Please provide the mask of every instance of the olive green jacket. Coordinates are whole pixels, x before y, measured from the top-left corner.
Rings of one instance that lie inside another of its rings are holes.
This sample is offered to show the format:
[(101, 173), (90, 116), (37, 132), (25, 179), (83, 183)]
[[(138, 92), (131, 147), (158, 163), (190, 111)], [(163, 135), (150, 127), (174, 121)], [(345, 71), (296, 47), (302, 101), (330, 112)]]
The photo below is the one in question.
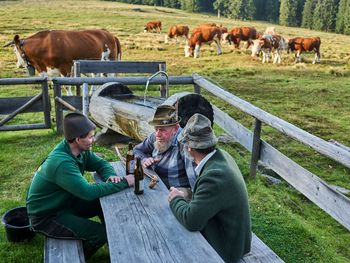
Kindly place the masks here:
[(170, 203), (171, 210), (179, 221), (190, 231), (200, 231), (211, 245), (226, 262), (237, 262), (242, 256), (250, 251), (251, 245), (251, 224), (249, 208), (248, 197), (245, 183), (240, 171), (233, 158), (226, 152), (222, 150), (217, 150), (215, 154), (207, 161), (195, 183), (192, 200), (188, 203), (183, 198), (179, 197), (174, 198)]
[(37, 170), (32, 180), (27, 196), (26, 204), (29, 215), (42, 215), (51, 214), (69, 207), (73, 198), (79, 198), (85, 200), (93, 200), (106, 195), (117, 192), (129, 186), (125, 179), (118, 183), (106, 182), (95, 184), (90, 184), (83, 175), (85, 171), (97, 171), (105, 182), (111, 176), (116, 175), (112, 166), (105, 160), (90, 151), (84, 151), (77, 157), (73, 155), (67, 142), (65, 139), (57, 145), (42, 164)]

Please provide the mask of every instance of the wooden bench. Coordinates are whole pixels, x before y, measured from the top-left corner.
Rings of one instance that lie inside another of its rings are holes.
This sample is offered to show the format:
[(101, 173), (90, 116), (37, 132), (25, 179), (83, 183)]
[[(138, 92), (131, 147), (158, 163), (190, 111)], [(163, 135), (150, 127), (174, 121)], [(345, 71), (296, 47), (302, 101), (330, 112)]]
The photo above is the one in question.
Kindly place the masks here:
[(82, 244), (81, 240), (59, 239), (49, 237), (45, 237), (44, 254), (44, 263), (84, 263), (85, 261)]
[(250, 252), (243, 257), (244, 258), (239, 261), (239, 263), (283, 263), (284, 261), (276, 254), (261, 240), (253, 233), (252, 237), (251, 252)]
[[(148, 218), (142, 224), (141, 228), (153, 238), (149, 240), (146, 238), (143, 244), (140, 244), (138, 250), (142, 247), (145, 247), (137, 252), (141, 254), (146, 251), (142, 262), (160, 262), (158, 257), (167, 255), (167, 250), (176, 249), (172, 247), (182, 245), (178, 244), (175, 237), (158, 235), (165, 240), (173, 240), (166, 242), (166, 246), (160, 245), (163, 240), (156, 240), (157, 235), (162, 231), (161, 229), (169, 227), (174, 229), (182, 233), (180, 240), (190, 246), (191, 242), (187, 242), (187, 238), (192, 238), (200, 247), (193, 247), (193, 251), (198, 251), (189, 255), (177, 255), (177, 259), (181, 259), (185, 262), (196, 257), (197, 261), (202, 255), (200, 251), (204, 249), (210, 251), (211, 258), (206, 258), (206, 262), (223, 262), (216, 257), (216, 253), (210, 246), (206, 248), (201, 239), (199, 232), (190, 232), (179, 226), (173, 215), (161, 208), (160, 204), (163, 199), (165, 185), (159, 181), (155, 190), (146, 189), (149, 182), (149, 178), (145, 176), (145, 191), (148, 191), (143, 195), (155, 195), (145, 203), (146, 196), (136, 197), (131, 189), (118, 193), (100, 198), (100, 201), (104, 212), (110, 249), (111, 263), (116, 262), (117, 258), (131, 259), (128, 253), (133, 254), (135, 247), (133, 246), (126, 239), (133, 233), (125, 233), (130, 224), (134, 224), (132, 214), (141, 214), (136, 218)], [(251, 252), (244, 256), (238, 263), (283, 263), (284, 261), (265, 244), (253, 232), (251, 248)], [(113, 162), (112, 164), (118, 175), (124, 175), (125, 171), (120, 162)], [(112, 249), (111, 245), (119, 249), (121, 245), (124, 250), (122, 256)], [(162, 213), (162, 220), (157, 222), (155, 214)], [(101, 178), (95, 172), (94, 177), (95, 182), (100, 182)], [(119, 226), (117, 231), (115, 225), (118, 220), (125, 226)], [(154, 221), (148, 222), (150, 216)], [(125, 241), (128, 245), (122, 246)], [(118, 214), (116, 211), (124, 211)], [(130, 210), (134, 210), (133, 212), (126, 212)], [(125, 219), (128, 213), (128, 220)], [(149, 246), (153, 248), (148, 250)], [(134, 232), (133, 235), (139, 234)]]

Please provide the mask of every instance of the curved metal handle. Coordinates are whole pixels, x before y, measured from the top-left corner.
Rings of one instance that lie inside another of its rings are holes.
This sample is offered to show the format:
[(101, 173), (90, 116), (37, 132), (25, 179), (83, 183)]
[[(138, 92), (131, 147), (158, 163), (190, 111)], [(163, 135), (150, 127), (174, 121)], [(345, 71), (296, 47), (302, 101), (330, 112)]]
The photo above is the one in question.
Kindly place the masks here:
[(146, 105), (146, 96), (149, 83), (154, 77), (160, 74), (163, 74), (166, 78), (166, 97), (168, 97), (168, 93), (169, 79), (168, 74), (164, 71), (158, 71), (148, 78), (145, 89), (144, 96), (144, 105)]

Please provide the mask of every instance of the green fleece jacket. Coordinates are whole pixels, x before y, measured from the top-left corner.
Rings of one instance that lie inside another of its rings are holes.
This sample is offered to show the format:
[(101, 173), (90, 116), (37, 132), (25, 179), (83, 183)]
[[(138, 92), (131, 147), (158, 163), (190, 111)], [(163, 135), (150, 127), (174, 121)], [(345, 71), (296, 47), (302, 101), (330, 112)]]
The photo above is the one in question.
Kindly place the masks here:
[(240, 171), (233, 158), (226, 152), (222, 150), (217, 150), (215, 154), (207, 161), (195, 183), (192, 200), (188, 203), (183, 198), (179, 197), (174, 198), (170, 203), (170, 207), (173, 213), (179, 221), (183, 225), (190, 231), (200, 231), (211, 245), (226, 262), (237, 262), (242, 256), (250, 251), (251, 245), (251, 224), (249, 208), (248, 197), (245, 183)]
[(117, 192), (129, 186), (125, 179), (118, 183), (106, 182), (95, 184), (91, 184), (83, 177), (84, 171), (94, 171), (98, 172), (105, 182), (111, 176), (116, 176), (115, 172), (113, 168), (109, 163), (90, 151), (84, 151), (77, 157), (73, 155), (67, 142), (65, 139), (57, 145), (42, 164), (37, 170), (32, 180), (27, 196), (26, 204), (29, 215), (44, 215), (54, 213), (70, 206), (71, 200), (75, 197), (86, 200), (93, 200), (106, 195)]

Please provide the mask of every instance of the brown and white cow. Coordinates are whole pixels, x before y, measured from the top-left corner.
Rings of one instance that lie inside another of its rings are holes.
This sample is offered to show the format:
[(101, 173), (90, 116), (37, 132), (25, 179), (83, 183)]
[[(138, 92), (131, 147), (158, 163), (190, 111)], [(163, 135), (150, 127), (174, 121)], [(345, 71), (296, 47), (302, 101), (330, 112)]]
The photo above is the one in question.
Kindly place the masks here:
[(281, 63), (281, 51), (285, 48), (287, 44), (286, 40), (282, 37), (278, 35), (264, 35), (258, 39), (252, 41), (253, 43), (252, 50), (252, 57), (256, 57), (261, 50), (263, 56), (262, 63), (269, 62), (270, 55), (272, 52), (273, 63)]
[(151, 21), (147, 23), (144, 27), (144, 31), (145, 33), (148, 32), (152, 32), (156, 31), (157, 33), (161, 33), (161, 28), (162, 30), (161, 25), (162, 27), (161, 22), (162, 21)]
[(121, 48), (119, 40), (106, 30), (74, 30), (70, 31), (66, 30), (50, 30), (39, 32), (22, 40), (17, 34), (12, 41), (4, 46), (15, 45), (14, 51), (17, 55), (17, 67), (26, 67), (30, 75), (34, 75), (36, 69), (41, 76), (46, 76), (50, 73), (59, 73), (64, 76), (70, 76), (74, 60), (85, 59), (120, 60), (121, 56)]
[(237, 48), (239, 47), (240, 41), (247, 41), (247, 48), (252, 44), (252, 40), (257, 39), (259, 36), (255, 28), (253, 27), (237, 27), (239, 28), (234, 28), (223, 36), (225, 42), (228, 41), (230, 45), (231, 44), (233, 43), (236, 49)]
[(169, 39), (175, 39), (175, 42), (177, 42), (177, 37), (182, 36), (187, 40), (188, 39), (189, 31), (189, 27), (185, 25), (174, 25), (170, 27), (168, 33), (165, 37), (165, 43), (168, 43), (169, 41)]
[(301, 60), (301, 53), (304, 52), (310, 52), (314, 51), (315, 52), (315, 56), (313, 62), (314, 65), (317, 61), (319, 64), (320, 60), (320, 49), (321, 41), (319, 37), (309, 38), (298, 37), (290, 39), (289, 38), (288, 45), (288, 54), (290, 50), (295, 52), (295, 58), (296, 62), (300, 62)]
[(217, 54), (220, 55), (222, 54), (222, 50), (220, 42), (221, 36), (221, 32), (219, 28), (217, 27), (208, 27), (202, 26), (204, 27), (199, 27), (194, 30), (187, 42), (185, 46), (185, 57), (188, 57), (192, 55), (197, 59), (200, 55), (200, 49), (202, 44), (205, 43), (209, 44), (209, 45), (213, 42), (215, 42), (217, 46)]

